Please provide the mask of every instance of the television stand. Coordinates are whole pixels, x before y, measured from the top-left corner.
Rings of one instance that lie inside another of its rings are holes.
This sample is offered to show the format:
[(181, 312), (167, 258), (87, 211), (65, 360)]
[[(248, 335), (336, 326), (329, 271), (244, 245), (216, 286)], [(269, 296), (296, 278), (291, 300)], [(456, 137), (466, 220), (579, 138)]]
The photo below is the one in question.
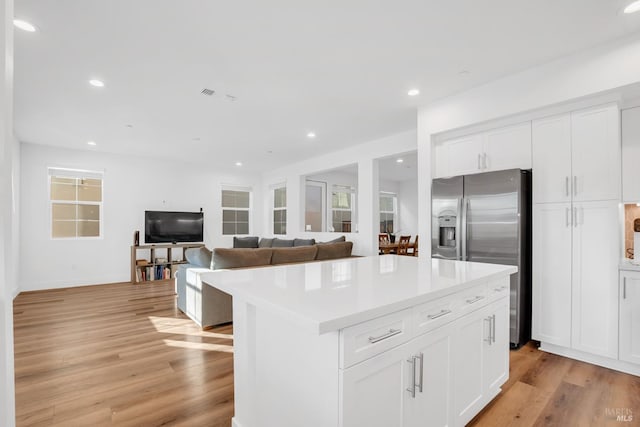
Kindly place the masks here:
[[(204, 247), (203, 243), (185, 243), (181, 244), (174, 243), (170, 244), (160, 244), (131, 246), (131, 283), (145, 283), (158, 280), (167, 280), (175, 278), (175, 273), (179, 265), (187, 263), (184, 255), (185, 249)], [(175, 260), (176, 248), (179, 252), (179, 256)]]

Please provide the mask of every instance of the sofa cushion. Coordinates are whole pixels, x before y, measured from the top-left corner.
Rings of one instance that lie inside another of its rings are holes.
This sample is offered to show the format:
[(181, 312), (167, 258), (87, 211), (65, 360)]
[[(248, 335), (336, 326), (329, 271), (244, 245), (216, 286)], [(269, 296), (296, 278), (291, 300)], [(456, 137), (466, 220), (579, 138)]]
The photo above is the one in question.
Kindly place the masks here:
[(210, 250), (205, 247), (200, 247), (198, 248), (189, 248), (185, 250), (184, 256), (188, 263), (196, 267), (209, 268), (211, 264), (212, 254)]
[(272, 252), (272, 248), (214, 248), (211, 270), (249, 267), (269, 265), (271, 262)]
[(328, 260), (349, 257), (351, 256), (353, 242), (346, 241), (348, 242), (327, 243), (327, 244), (316, 245), (318, 250), (316, 260)]
[(325, 242), (317, 242), (317, 244), (329, 244), (341, 242), (345, 242), (346, 240), (345, 236), (344, 235), (335, 239)]
[(272, 247), (274, 239), (275, 238), (260, 238), (258, 246), (260, 248), (268, 248)]
[(273, 248), (273, 254), (271, 260), (271, 265), (301, 262), (314, 261), (318, 250), (316, 246), (301, 246), (299, 247), (291, 247)]
[(272, 244), (272, 248), (279, 247), (293, 247), (294, 243), (294, 239), (289, 240), (285, 239), (274, 238)]
[(293, 242), (293, 246), (295, 247), (302, 246), (311, 246), (316, 244), (315, 239), (311, 238), (312, 239), (304, 239), (294, 238)]
[(233, 244), (233, 248), (258, 248), (259, 239), (257, 236), (241, 237), (236, 237), (234, 236)]

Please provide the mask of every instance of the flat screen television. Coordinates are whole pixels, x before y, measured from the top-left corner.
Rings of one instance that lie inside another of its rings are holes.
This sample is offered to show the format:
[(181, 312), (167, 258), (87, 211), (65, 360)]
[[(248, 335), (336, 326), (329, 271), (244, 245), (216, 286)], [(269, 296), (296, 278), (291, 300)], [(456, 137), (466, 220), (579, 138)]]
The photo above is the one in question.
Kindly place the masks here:
[(190, 242), (203, 242), (203, 212), (179, 212), (157, 211), (145, 211), (145, 243), (167, 243)]

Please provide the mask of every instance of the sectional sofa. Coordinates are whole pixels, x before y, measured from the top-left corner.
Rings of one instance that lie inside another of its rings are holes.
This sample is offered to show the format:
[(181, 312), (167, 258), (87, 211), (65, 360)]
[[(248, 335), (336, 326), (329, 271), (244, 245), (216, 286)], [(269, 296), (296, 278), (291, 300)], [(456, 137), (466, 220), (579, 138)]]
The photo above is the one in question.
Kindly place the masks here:
[[(232, 303), (231, 296), (210, 286), (202, 284), (201, 275), (213, 270), (264, 267), (292, 263), (310, 262), (350, 257), (352, 250), (352, 242), (346, 241), (343, 237), (330, 242), (318, 243), (312, 240), (294, 239), (289, 241), (282, 239), (263, 239), (257, 240), (245, 238), (234, 240), (234, 248), (216, 248), (211, 251), (205, 247), (188, 249), (185, 254), (188, 264), (182, 264), (176, 273), (175, 285), (178, 298), (178, 308), (204, 329), (220, 324), (232, 321)], [(299, 240), (298, 244), (294, 246), (294, 240)]]

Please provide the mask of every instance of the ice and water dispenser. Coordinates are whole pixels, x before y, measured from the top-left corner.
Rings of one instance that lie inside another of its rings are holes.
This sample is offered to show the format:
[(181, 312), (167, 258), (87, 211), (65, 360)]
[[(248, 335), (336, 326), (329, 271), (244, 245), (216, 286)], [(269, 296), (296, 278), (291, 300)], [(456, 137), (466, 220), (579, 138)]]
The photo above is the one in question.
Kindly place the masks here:
[(456, 248), (456, 229), (457, 219), (455, 215), (445, 213), (438, 216), (439, 238), (438, 246), (444, 248)]

